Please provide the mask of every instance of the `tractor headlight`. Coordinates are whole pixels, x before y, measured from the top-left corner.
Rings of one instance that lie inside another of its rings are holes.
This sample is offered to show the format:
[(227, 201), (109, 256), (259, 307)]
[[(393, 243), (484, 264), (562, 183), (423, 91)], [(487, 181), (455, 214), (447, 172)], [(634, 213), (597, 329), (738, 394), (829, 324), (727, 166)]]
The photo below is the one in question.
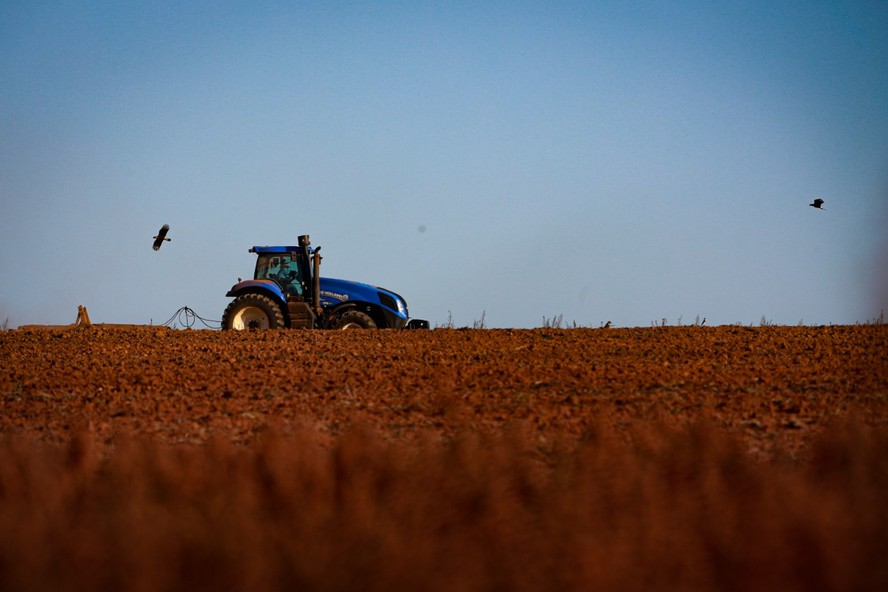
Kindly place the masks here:
[(397, 310), (399, 314), (400, 314), (407, 318), (408, 315), (406, 303), (400, 296), (392, 293), (379, 291), (378, 294), (379, 299), (382, 304), (393, 310)]

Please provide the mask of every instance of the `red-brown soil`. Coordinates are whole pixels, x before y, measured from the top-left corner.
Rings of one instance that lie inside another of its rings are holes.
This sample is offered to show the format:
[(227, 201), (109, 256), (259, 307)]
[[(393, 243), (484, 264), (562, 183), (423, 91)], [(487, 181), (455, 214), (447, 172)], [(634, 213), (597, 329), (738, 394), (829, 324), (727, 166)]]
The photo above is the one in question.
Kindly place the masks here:
[(888, 325), (827, 327), (666, 327), (643, 329), (436, 330), (428, 332), (357, 332), (283, 331), (251, 334), (204, 331), (175, 331), (163, 328), (110, 329), (99, 327), (61, 331), (9, 331), (0, 334), (2, 416), (0, 432), (62, 443), (75, 432), (87, 430), (105, 443), (122, 434), (134, 433), (167, 442), (199, 443), (216, 436), (238, 443), (249, 443), (262, 426), (308, 426), (333, 435), (356, 423), (371, 425), (387, 438), (402, 438), (429, 431), (448, 437), (466, 430), (495, 429), (520, 422), (542, 439), (583, 439), (591, 428), (603, 425), (625, 426), (637, 421), (685, 424), (705, 419), (746, 441), (752, 452), (799, 451), (812, 436), (835, 420), (852, 416), (871, 425), (883, 426), (888, 416)]
[(633, 590), (884, 589), (888, 584), (888, 504), (888, 326), (829, 327), (660, 327), (645, 329), (436, 330), (428, 332), (331, 332), (285, 331), (249, 333), (106, 327), (0, 333), (0, 590), (396, 589)]

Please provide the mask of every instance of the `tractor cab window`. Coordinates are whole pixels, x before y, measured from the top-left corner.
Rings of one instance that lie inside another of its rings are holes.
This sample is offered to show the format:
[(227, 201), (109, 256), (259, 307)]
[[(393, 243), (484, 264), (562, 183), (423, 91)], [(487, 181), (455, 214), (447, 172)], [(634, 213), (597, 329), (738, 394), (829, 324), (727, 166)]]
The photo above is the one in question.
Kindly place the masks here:
[(269, 279), (275, 281), (282, 289), (289, 298), (301, 299), (304, 292), (303, 280), (298, 261), (294, 255), (289, 253), (281, 253), (279, 254), (264, 254), (258, 257), (255, 274), (255, 279)]

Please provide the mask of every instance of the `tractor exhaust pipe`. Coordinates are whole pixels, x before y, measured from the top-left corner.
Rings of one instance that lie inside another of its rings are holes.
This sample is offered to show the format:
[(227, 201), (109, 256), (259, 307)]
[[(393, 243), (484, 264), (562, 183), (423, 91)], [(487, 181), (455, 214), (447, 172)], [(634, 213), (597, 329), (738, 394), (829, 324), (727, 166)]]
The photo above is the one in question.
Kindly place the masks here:
[(314, 312), (319, 318), (322, 313), (322, 308), (320, 302), (320, 289), (319, 270), (321, 257), (319, 253), (321, 246), (318, 247), (312, 252), (310, 248), (310, 235), (300, 235), (298, 238), (298, 246), (303, 249), (306, 256), (310, 255), (312, 267), (312, 302), (314, 306)]
[(322, 308), (320, 302), (320, 281), (319, 272), (321, 257), (319, 253), (321, 247), (317, 247), (312, 254), (312, 263), (313, 267), (312, 274), (312, 296), (316, 314), (320, 317), (322, 313)]

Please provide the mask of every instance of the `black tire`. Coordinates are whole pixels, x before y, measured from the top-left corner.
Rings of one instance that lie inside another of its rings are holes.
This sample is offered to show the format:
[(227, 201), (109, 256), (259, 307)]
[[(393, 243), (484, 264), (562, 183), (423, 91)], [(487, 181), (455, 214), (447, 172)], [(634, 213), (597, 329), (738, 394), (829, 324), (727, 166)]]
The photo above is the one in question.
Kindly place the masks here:
[(251, 293), (238, 296), (227, 306), (222, 318), (222, 330), (276, 329), (286, 327), (282, 310), (272, 298), (264, 295)]
[(339, 315), (336, 323), (336, 327), (341, 330), (364, 329), (376, 329), (377, 325), (369, 315), (357, 310), (349, 310)]

